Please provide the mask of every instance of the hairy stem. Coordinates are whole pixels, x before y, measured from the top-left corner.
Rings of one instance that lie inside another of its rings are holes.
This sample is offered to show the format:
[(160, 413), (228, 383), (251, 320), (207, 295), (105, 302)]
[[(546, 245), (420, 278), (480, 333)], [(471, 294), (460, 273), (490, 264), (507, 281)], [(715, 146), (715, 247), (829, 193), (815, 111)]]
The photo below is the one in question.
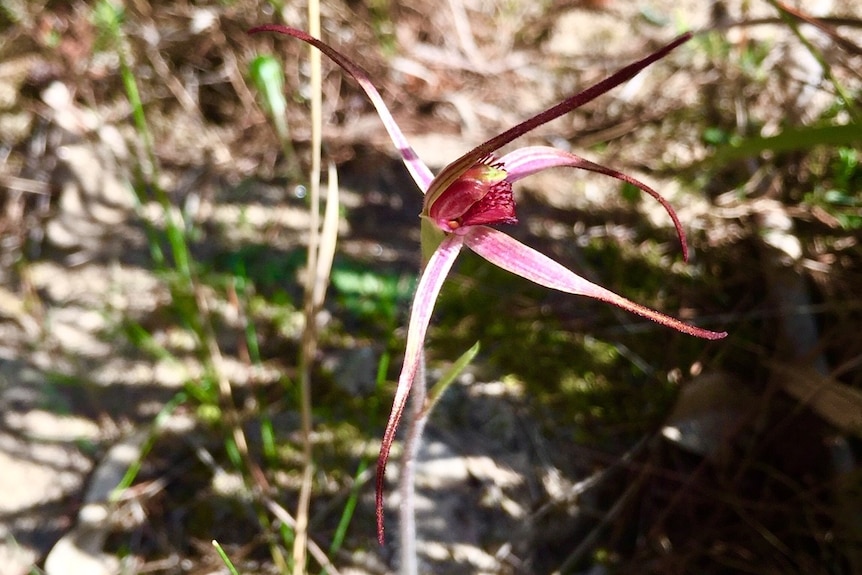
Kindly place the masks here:
[(427, 394), (424, 351), (420, 353), (419, 365), (413, 387), (407, 434), (405, 439), (399, 489), (401, 497), (399, 513), (400, 549), (400, 575), (418, 575), (418, 562), (416, 546), (417, 538), (415, 511), (415, 468), (422, 437), (430, 410), (425, 409)]

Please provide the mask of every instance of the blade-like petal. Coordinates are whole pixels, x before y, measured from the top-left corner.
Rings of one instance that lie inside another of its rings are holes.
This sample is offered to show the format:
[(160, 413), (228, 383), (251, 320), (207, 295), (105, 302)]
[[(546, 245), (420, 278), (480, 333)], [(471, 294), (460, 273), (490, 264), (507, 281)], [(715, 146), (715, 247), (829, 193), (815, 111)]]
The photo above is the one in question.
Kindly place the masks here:
[(426, 195), (426, 207), (435, 201), (437, 196), (444, 191), (459, 178), (461, 174), (480, 160), (524, 134), (579, 107), (632, 78), (646, 67), (666, 56), (670, 52), (693, 37), (691, 33), (685, 33), (650, 55), (621, 69), (607, 78), (588, 88), (539, 113), (525, 121), (479, 145), (445, 167), (433, 182)]
[(427, 329), (438, 294), (463, 244), (462, 236), (448, 235), (433, 254), (427, 264), (422, 274), (414, 298), (409, 322), (404, 362), (393, 402), (393, 406), (386, 426), (377, 463), (376, 492), (376, 503), (378, 538), (383, 545), (383, 529), (384, 525), (383, 504), (384, 474), (392, 444), (415, 377), (418, 369)]
[(595, 163), (565, 151), (545, 146), (524, 147), (503, 156), (500, 160), (508, 174), (507, 180), (513, 182), (546, 169), (556, 167), (571, 167), (603, 174), (633, 185), (651, 196), (659, 202), (669, 215), (673, 223), (680, 241), (684, 260), (688, 261), (688, 249), (684, 231), (675, 211), (665, 198), (650, 187), (632, 177), (613, 169)]
[(417, 155), (406, 139), (384, 102), (381, 96), (372, 83), (367, 72), (348, 58), (327, 44), (298, 29), (276, 24), (270, 24), (255, 27), (249, 30), (249, 35), (264, 32), (274, 32), (291, 36), (312, 45), (317, 48), (352, 76), (369, 97), (407, 168), (417, 185), (425, 193), (433, 179), (433, 175), (430, 170)]
[(712, 340), (725, 337), (727, 332), (715, 332), (691, 326), (677, 319), (637, 304), (583, 278), (541, 253), (521, 243), (515, 239), (499, 231), (487, 227), (476, 226), (463, 236), (467, 246), (481, 256), (499, 267), (546, 287), (568, 293), (587, 296), (612, 304), (656, 322), (690, 335)]

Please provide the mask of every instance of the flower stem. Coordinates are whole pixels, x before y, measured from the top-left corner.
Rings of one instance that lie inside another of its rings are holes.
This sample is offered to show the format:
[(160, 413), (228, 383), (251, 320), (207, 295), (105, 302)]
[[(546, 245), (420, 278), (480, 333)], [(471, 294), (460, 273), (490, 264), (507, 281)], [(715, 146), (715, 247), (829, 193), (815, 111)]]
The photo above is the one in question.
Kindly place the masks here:
[(425, 368), (424, 350), (420, 355), (416, 377), (413, 385), (407, 435), (405, 439), (401, 472), (399, 480), (399, 489), (401, 497), (399, 512), (400, 550), (400, 566), (399, 571), (401, 575), (418, 575), (417, 534), (415, 516), (415, 467), (417, 462), (419, 448), (430, 410), (426, 409), (427, 387)]

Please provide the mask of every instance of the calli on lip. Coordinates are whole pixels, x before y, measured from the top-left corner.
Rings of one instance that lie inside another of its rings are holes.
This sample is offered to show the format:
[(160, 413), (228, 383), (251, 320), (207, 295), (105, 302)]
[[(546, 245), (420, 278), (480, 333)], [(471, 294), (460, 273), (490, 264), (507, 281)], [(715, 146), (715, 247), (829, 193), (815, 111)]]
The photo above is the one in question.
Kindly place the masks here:
[(481, 144), (449, 164), (435, 177), (412, 149), (365, 71), (331, 46), (297, 29), (279, 25), (264, 25), (252, 29), (249, 33), (274, 32), (294, 37), (318, 48), (353, 77), (369, 97), (414, 181), (425, 196), (421, 217), (424, 266), (412, 305), (403, 364), (377, 462), (376, 495), (378, 538), (382, 545), (384, 533), (383, 499), (385, 470), (392, 444), (421, 362), (424, 340), (437, 296), (460, 250), (465, 246), (495, 265), (545, 287), (606, 302), (686, 334), (710, 340), (722, 339), (728, 334), (699, 328), (631, 301), (583, 278), (550, 258), (489, 225), (517, 223), (512, 186), (518, 180), (546, 169), (561, 167), (571, 167), (599, 173), (633, 185), (659, 201), (671, 218), (680, 240), (684, 259), (688, 256), (685, 234), (674, 210), (658, 192), (632, 177), (565, 151), (545, 146), (534, 146), (518, 149), (497, 159), (493, 154), (500, 148), (532, 130), (590, 101), (628, 80), (690, 39), (692, 34), (683, 34), (653, 53), (621, 69), (607, 78), (543, 111)]

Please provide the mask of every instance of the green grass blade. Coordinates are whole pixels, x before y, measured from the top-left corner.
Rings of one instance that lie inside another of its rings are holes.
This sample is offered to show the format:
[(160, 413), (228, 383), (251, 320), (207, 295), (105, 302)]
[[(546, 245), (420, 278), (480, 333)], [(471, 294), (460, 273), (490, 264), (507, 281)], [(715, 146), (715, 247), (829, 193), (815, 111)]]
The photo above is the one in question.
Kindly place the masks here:
[(255, 86), (260, 93), (265, 109), (273, 120), (279, 140), (283, 142), (289, 140), (288, 126), (286, 120), (287, 103), (284, 94), (285, 81), (281, 65), (274, 57), (265, 55), (255, 57), (250, 64), (250, 75)]
[(179, 392), (169, 401), (164, 405), (154, 419), (154, 424), (150, 433), (146, 440), (142, 446), (137, 459), (131, 464), (118, 484), (112, 492), (112, 499), (120, 495), (123, 491), (131, 486), (140, 471), (143, 459), (149, 454), (158, 436), (160, 430), (169, 416), (175, 411), (178, 406), (186, 402), (188, 398), (185, 392)]
[[(338, 552), (343, 544), (345, 537), (359, 500), (360, 490), (364, 483), (361, 479), (366, 473), (369, 467), (369, 463), (367, 459), (363, 459), (360, 463), (354, 476), (354, 481), (340, 518), (339, 522), (332, 539), (329, 550), (329, 556), (332, 557)], [(323, 574), (328, 573), (324, 569)]]
[(765, 152), (781, 153), (790, 151), (811, 149), (817, 146), (850, 146), (854, 143), (862, 141), (862, 126), (851, 124), (845, 125), (789, 127), (774, 136), (747, 138), (720, 148), (703, 162), (711, 166), (717, 166), (738, 160), (758, 156)]
[(480, 342), (476, 342), (474, 345), (461, 355), (443, 375), (430, 391), (422, 416), (427, 417), (437, 404), (444, 393), (457, 377), (472, 361), (478, 353), (480, 349)]
[(216, 540), (212, 540), (212, 544), (215, 548), (219, 556), (225, 565), (228, 569), (231, 575), (239, 575), (238, 570), (234, 566), (224, 550), (221, 546)]

